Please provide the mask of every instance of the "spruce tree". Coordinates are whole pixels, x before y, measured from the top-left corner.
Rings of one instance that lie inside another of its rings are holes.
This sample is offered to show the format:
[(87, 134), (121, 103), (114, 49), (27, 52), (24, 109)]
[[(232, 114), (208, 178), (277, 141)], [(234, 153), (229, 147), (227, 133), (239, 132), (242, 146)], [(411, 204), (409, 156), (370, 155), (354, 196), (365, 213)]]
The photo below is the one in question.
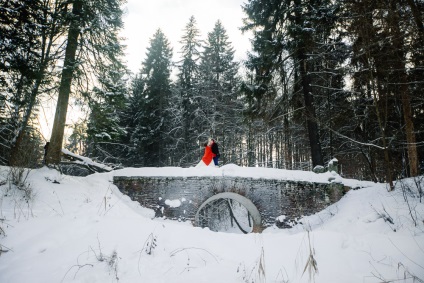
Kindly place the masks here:
[(173, 141), (169, 133), (171, 122), (169, 109), (171, 90), (171, 80), (170, 82), (172, 50), (169, 44), (168, 40), (159, 28), (150, 41), (150, 45), (147, 50), (146, 57), (142, 64), (142, 68), (139, 75), (133, 83), (132, 96), (131, 100), (133, 105), (139, 106), (131, 113), (133, 118), (133, 128), (129, 130), (131, 131), (130, 143), (133, 148), (133, 153), (139, 161), (134, 165), (141, 166), (163, 166), (169, 164), (169, 159)]
[(175, 154), (176, 165), (189, 165), (195, 163), (198, 159), (198, 149), (196, 145), (198, 141), (198, 131), (197, 127), (193, 122), (195, 119), (197, 106), (194, 99), (199, 95), (199, 63), (201, 51), (201, 47), (200, 32), (197, 27), (195, 18), (192, 16), (186, 26), (180, 42), (182, 45), (180, 52), (181, 60), (178, 65), (179, 70), (174, 99), (178, 108), (175, 109), (176, 116), (174, 129), (176, 138), (174, 144), (176, 148)]
[(128, 98), (128, 92), (126, 83), (128, 75), (126, 68), (118, 62), (105, 67), (99, 79), (99, 86), (93, 88), (90, 94), (89, 104), (90, 108), (90, 114), (87, 126), (87, 145), (86, 154), (91, 157), (102, 162), (121, 164), (126, 151), (126, 146), (122, 143), (126, 132), (126, 127), (123, 121), (124, 113)]
[(223, 161), (231, 160), (233, 155), (231, 150), (235, 148), (236, 139), (240, 137), (239, 129), (241, 114), (241, 102), (238, 98), (239, 83), (239, 79), (237, 75), (239, 65), (234, 59), (234, 51), (226, 31), (219, 19), (215, 24), (214, 29), (209, 33), (201, 55), (200, 72), (201, 83), (200, 94), (196, 101), (198, 108), (196, 112), (197, 117), (196, 124), (199, 130), (199, 137), (205, 138), (212, 135), (220, 144), (223, 151), (227, 148), (229, 149), (223, 156)]

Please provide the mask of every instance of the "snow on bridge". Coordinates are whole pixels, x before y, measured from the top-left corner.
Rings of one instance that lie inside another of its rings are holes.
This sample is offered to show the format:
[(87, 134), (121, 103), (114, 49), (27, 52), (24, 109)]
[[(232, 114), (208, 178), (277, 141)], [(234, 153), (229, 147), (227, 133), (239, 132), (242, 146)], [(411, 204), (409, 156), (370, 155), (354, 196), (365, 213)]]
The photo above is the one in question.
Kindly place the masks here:
[(130, 168), (114, 171), (113, 181), (122, 192), (128, 195), (143, 206), (154, 210), (157, 217), (163, 217), (182, 221), (191, 220), (196, 226), (207, 227), (216, 231), (230, 231), (234, 227), (245, 233), (253, 231), (258, 231), (267, 226), (276, 225), (283, 228), (292, 226), (300, 217), (313, 214), (321, 210), (340, 199), (346, 191), (352, 188), (368, 186), (370, 183), (344, 179), (334, 172), (318, 173), (306, 171), (243, 167), (230, 164), (219, 168), (204, 167), (200, 168), (193, 167), (189, 168), (170, 167), (154, 168)]

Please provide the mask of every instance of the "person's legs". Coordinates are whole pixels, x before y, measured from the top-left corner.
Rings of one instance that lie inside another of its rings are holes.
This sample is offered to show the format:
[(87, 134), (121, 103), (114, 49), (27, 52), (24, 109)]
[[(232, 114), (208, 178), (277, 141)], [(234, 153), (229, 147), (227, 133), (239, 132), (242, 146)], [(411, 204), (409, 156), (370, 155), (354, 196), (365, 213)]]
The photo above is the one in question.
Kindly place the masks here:
[(214, 157), (213, 158), (213, 159), (215, 166), (218, 166), (218, 158), (220, 158), (216, 156)]

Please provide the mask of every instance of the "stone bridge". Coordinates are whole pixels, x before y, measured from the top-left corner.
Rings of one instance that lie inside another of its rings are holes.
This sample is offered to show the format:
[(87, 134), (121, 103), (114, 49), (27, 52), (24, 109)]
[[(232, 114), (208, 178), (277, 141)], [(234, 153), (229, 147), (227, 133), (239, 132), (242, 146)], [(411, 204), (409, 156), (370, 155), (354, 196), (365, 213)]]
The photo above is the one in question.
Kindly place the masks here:
[[(139, 203), (143, 206), (154, 210), (157, 217), (164, 217), (170, 219), (182, 221), (192, 221), (195, 226), (208, 226), (202, 219), (202, 209), (214, 202), (225, 199), (230, 201), (230, 203), (237, 202), (247, 210), (249, 225), (253, 227), (252, 231), (259, 231), (265, 227), (276, 224), (279, 228), (287, 228), (292, 226), (300, 217), (314, 214), (340, 199), (349, 188), (344, 185), (337, 174), (324, 173), (318, 174), (311, 172), (298, 171), (290, 171), (290, 177), (296, 172), (297, 177), (291, 178), (278, 178), (280, 170), (283, 174), (289, 170), (267, 169), (274, 170), (272, 174), (257, 174), (253, 177), (249, 177), (249, 172), (256, 168), (250, 168), (250, 171), (243, 172), (243, 168), (229, 167), (236, 170), (228, 170), (217, 168), (211, 173), (203, 175), (204, 171), (196, 171), (180, 168), (174, 168), (177, 172), (167, 169), (173, 173), (168, 176), (161, 176), (160, 168), (136, 171), (127, 172), (123, 170), (113, 177), (113, 181), (120, 191)], [(239, 226), (236, 218), (230, 209), (231, 215)], [(307, 180), (301, 180), (303, 175), (308, 175)]]

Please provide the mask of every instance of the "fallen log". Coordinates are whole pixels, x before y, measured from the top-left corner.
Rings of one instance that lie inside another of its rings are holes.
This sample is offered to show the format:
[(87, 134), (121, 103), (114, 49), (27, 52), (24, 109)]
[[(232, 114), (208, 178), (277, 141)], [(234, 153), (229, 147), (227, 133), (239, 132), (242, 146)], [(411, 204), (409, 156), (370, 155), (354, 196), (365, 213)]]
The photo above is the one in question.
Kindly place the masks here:
[(75, 154), (65, 149), (62, 149), (62, 156), (70, 161), (71, 162), (62, 161), (61, 164), (70, 165), (74, 165), (81, 166), (87, 168), (90, 172), (95, 173), (100, 173), (109, 172), (113, 170), (114, 169), (102, 163), (95, 162), (91, 159), (86, 157)]

